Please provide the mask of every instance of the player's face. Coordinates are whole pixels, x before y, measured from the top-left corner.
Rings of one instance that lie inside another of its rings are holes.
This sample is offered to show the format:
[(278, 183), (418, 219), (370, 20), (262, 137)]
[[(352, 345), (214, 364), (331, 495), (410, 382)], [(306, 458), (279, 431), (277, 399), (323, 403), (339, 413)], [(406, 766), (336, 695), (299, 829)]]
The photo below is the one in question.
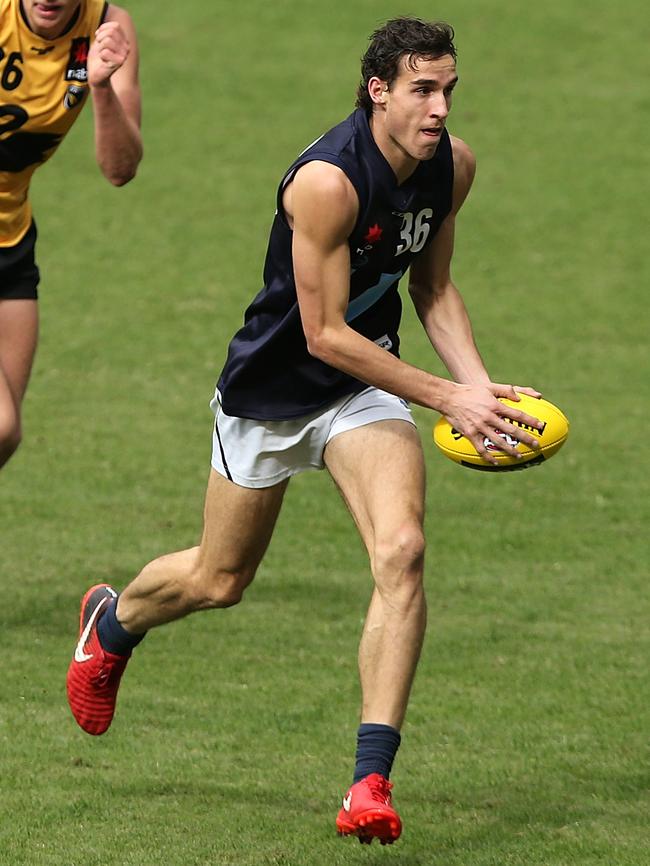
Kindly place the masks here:
[(47, 39), (53, 39), (60, 35), (66, 27), (75, 11), (79, 7), (81, 0), (23, 0), (25, 10), (30, 27), (37, 34)]
[(382, 151), (394, 168), (430, 159), (434, 156), (451, 107), (452, 92), (457, 81), (456, 65), (450, 54), (434, 59), (417, 58), (410, 61), (405, 57), (401, 59), (399, 74), (390, 87), (382, 81), (383, 88), (379, 89), (378, 79), (371, 79), (369, 86), (375, 102), (375, 108), (372, 119), (373, 132)]

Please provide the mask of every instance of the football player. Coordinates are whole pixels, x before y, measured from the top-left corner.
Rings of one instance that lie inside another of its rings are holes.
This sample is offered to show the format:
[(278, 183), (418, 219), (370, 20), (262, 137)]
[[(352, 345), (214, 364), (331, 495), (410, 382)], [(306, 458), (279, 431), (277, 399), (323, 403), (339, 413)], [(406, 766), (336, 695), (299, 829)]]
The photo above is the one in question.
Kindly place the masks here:
[(37, 231), (28, 196), (33, 172), (51, 157), (89, 99), (93, 103), (96, 159), (104, 176), (118, 187), (133, 179), (142, 155), (137, 39), (131, 18), (125, 10), (101, 0), (0, 0), (0, 468), (13, 455), (21, 440), (21, 406), (29, 378), (38, 338), (37, 288), (40, 274), (35, 258)]
[[(154, 560), (119, 594), (105, 583), (90, 587), (82, 599), (79, 634), (67, 681), (69, 704), (79, 725), (90, 734), (102, 734), (112, 721), (120, 679), (134, 647), (149, 629), (202, 609), (227, 607), (239, 603), (267, 548), (291, 475), (310, 469), (327, 469), (341, 491), (367, 549), (374, 586), (358, 653), (362, 696), (354, 772), (335, 824), (340, 834), (391, 844), (401, 834), (401, 819), (392, 802), (390, 776), (425, 630), (424, 561), (424, 457), (408, 401), (442, 412), (490, 460), (483, 440), (497, 430), (536, 446), (533, 433), (514, 426), (507, 418), (539, 428), (537, 418), (499, 402), (499, 396), (518, 400), (515, 387), (492, 382), (475, 345), (466, 309), (450, 274), (455, 222), (474, 178), (474, 157), (468, 146), (446, 130), (457, 74), (453, 32), (449, 25), (399, 17), (376, 31), (364, 59), (356, 111), (306, 149), (289, 167), (280, 182), (264, 271), (264, 286), (248, 307), (243, 326), (232, 340), (212, 404), (215, 415), (212, 460), (201, 545)], [(409, 292), (428, 338), (452, 375), (447, 380), (399, 359), (400, 279), (409, 270)], [(507, 441), (496, 436), (503, 452), (517, 453)]]

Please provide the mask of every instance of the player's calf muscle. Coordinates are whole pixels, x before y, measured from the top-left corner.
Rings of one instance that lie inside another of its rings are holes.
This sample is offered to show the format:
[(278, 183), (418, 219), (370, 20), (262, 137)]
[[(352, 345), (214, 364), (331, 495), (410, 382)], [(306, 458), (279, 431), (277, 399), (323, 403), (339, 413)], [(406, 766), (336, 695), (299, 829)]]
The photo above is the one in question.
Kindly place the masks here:
[(184, 617), (198, 611), (235, 606), (241, 599), (244, 591), (253, 578), (254, 574), (244, 574), (208, 568), (197, 563), (197, 548), (163, 557), (149, 564), (122, 594), (118, 606), (117, 617), (126, 629), (134, 632), (146, 630)]

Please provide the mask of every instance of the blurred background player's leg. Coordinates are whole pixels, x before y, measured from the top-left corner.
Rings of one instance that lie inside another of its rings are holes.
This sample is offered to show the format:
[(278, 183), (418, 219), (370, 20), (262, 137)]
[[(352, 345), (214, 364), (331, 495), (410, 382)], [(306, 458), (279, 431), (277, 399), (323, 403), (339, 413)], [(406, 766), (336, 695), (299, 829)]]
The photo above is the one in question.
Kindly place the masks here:
[(21, 405), (28, 383), (38, 337), (38, 312), (37, 301), (32, 299), (0, 299), (0, 467), (6, 463), (20, 443), (22, 434), (21, 415)]

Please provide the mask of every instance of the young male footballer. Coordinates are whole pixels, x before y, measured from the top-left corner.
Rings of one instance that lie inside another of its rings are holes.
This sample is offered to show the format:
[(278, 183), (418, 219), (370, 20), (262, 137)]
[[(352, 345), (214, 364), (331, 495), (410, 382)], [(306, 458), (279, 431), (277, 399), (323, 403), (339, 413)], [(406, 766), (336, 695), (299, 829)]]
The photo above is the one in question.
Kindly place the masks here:
[(128, 12), (103, 0), (0, 0), (0, 468), (9, 460), (21, 441), (21, 406), (29, 378), (38, 336), (37, 288), (40, 274), (35, 261), (36, 229), (28, 196), (32, 174), (52, 155), (72, 125), (90, 95), (94, 108), (96, 158), (103, 174), (113, 185), (122, 186), (134, 176), (142, 154), (140, 127), (140, 97), (136, 35)]
[[(538, 419), (500, 403), (499, 396), (518, 400), (514, 386), (492, 383), (476, 347), (466, 309), (450, 274), (456, 216), (471, 186), (476, 162), (469, 148), (445, 129), (458, 74), (451, 26), (398, 17), (374, 32), (364, 58), (356, 111), (300, 154), (280, 181), (264, 270), (264, 286), (246, 310), (245, 324), (232, 339), (212, 403), (215, 416), (211, 473), (205, 501), (203, 536), (198, 546), (151, 561), (120, 595), (106, 583), (90, 587), (81, 603), (80, 634), (67, 677), (68, 700), (77, 723), (90, 734), (102, 734), (112, 721), (120, 679), (134, 647), (149, 629), (202, 609), (227, 607), (239, 603), (267, 548), (290, 476), (308, 469), (327, 469), (339, 488), (368, 551), (374, 586), (359, 649), (362, 701), (353, 778), (336, 819), (338, 833), (390, 844), (401, 835), (402, 822), (392, 802), (390, 775), (425, 630), (423, 510), (425, 481), (422, 446), (409, 409), (409, 401), (442, 412), (487, 459), (492, 459), (482, 440), (499, 430), (534, 445), (534, 437), (511, 424), (504, 415), (538, 429)], [(452, 379), (441, 378), (399, 360), (399, 329), (401, 308), (398, 281), (408, 271), (411, 298), (430, 342), (447, 367)], [(514, 454), (514, 449), (497, 436), (501, 450)]]

